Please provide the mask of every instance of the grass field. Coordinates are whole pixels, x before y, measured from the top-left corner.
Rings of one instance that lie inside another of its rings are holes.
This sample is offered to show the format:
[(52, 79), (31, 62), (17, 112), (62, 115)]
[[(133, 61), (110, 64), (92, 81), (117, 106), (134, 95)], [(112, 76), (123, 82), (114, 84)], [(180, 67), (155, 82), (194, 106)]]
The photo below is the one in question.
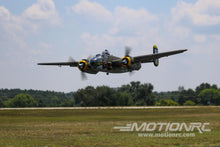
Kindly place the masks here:
[[(92, 110), (94, 109), (86, 110), (0, 110), (0, 146), (76, 146), (153, 146), (220, 146), (220, 107), (200, 107), (198, 108), (179, 108), (169, 109), (165, 108), (161, 109), (118, 109)], [(198, 131), (194, 131), (196, 137), (139, 137), (137, 132), (121, 132), (118, 130), (112, 128), (115, 126), (124, 126), (128, 123), (136, 122), (140, 123), (145, 122), (184, 122), (188, 123), (193, 122), (210, 122), (209, 128), (212, 132), (205, 132), (201, 135)]]

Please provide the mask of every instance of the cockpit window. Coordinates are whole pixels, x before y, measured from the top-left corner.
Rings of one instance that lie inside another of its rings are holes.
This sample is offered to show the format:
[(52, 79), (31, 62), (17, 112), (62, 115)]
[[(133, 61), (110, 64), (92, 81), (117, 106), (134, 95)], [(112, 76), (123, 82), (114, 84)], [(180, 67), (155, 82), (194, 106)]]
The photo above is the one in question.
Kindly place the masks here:
[(93, 67), (98, 68), (100, 65), (101, 67), (103, 63), (103, 59), (101, 55), (99, 54), (98, 54), (90, 60), (90, 63)]
[(101, 56), (101, 54), (97, 54), (96, 57)]
[(102, 56), (105, 58), (106, 58), (110, 55), (108, 50), (106, 48), (106, 50), (102, 52)]

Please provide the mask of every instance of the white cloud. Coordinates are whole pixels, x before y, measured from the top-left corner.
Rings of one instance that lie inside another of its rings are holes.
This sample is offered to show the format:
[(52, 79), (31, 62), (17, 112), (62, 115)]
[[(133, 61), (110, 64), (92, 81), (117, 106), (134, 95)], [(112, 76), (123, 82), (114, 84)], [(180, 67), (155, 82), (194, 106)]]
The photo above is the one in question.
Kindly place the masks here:
[(73, 11), (78, 14), (82, 15), (86, 18), (95, 22), (99, 21), (104, 22), (109, 21), (108, 24), (109, 28), (105, 33), (101, 34), (97, 33), (98, 34), (92, 34), (89, 32), (85, 32), (81, 35), (81, 39), (83, 42), (87, 51), (91, 52), (92, 50), (100, 51), (106, 48), (110, 49), (114, 49), (121, 50), (124, 54), (124, 46), (130, 46), (134, 48), (138, 48), (140, 52), (140, 50), (147, 47), (149, 42), (152, 45), (155, 37), (158, 33), (158, 24), (159, 20), (158, 16), (150, 13), (145, 9), (134, 9), (126, 7), (117, 6), (112, 12), (108, 10), (100, 4), (95, 2), (90, 2), (87, 0), (83, 0), (78, 3), (72, 7)]
[(56, 11), (55, 6), (52, 0), (47, 0), (43, 1), (39, 0), (36, 3), (24, 10), (21, 15), (11, 13), (6, 7), (0, 6), (0, 47), (1, 45), (0, 54), (0, 62), (7, 62), (7, 65), (12, 67), (23, 66), (25, 67), (28, 63), (31, 64), (29, 61), (35, 57), (47, 53), (50, 46), (46, 43), (39, 42), (32, 36), (41, 34), (41, 29), (51, 26), (56, 25), (60, 23), (60, 19)]
[(125, 46), (129, 46), (133, 49), (131, 53), (131, 55), (138, 55), (143, 54), (152, 53), (151, 47), (152, 49), (153, 44), (157, 43), (158, 42), (151, 38), (153, 35), (152, 36), (144, 34), (143, 35), (133, 36), (121, 36), (119, 35), (115, 36), (110, 34), (93, 35), (90, 33), (86, 32), (81, 35), (81, 39), (84, 45), (87, 52), (87, 54), (92, 54), (103, 51), (105, 49), (109, 49), (110, 52), (119, 56), (123, 56), (124, 54), (124, 48)]
[(0, 6), (0, 30), (2, 33), (0, 37), (1, 38), (0, 43), (2, 47), (5, 43), (9, 45), (4, 45), (8, 48), (11, 45), (15, 44), (18, 46), (15, 48), (19, 48), (18, 47), (23, 49), (27, 47), (27, 44), (25, 40), (26, 37), (34, 32), (39, 32), (39, 29), (47, 24), (46, 26), (51, 25), (56, 25), (60, 23), (60, 19), (57, 12), (54, 4), (52, 0), (39, 0), (34, 4), (25, 10), (24, 11), (21, 15), (15, 15), (11, 13), (8, 9), (2, 6)]
[(173, 20), (176, 22), (185, 23), (184, 21), (189, 21), (191, 24), (201, 26), (205, 26), (216, 25), (220, 24), (220, 1), (218, 0), (198, 0), (195, 4), (183, 2), (184, 1), (179, 1), (176, 7), (172, 9)]
[(90, 2), (87, 0), (81, 0), (79, 3), (73, 6), (72, 5), (72, 10), (76, 13), (84, 16), (94, 20), (94, 19), (97, 20), (104, 21), (108, 21), (112, 20), (112, 16), (111, 12), (106, 9), (100, 4), (96, 2)]
[(100, 52), (105, 49), (116, 48), (116, 46), (120, 43), (118, 42), (122, 42), (122, 38), (120, 37), (114, 37), (110, 35), (106, 34), (100, 35), (91, 35), (90, 33), (86, 32), (82, 34), (81, 37), (80, 37), (84, 44), (87, 51), (88, 52), (91, 54), (96, 52)]
[(169, 37), (175, 38), (177, 41), (177, 39), (180, 40), (185, 40), (185, 39), (190, 37), (192, 34), (192, 30), (190, 28), (183, 26), (175, 25), (171, 24), (173, 25), (170, 25), (168, 32), (170, 32)]
[(45, 21), (50, 23), (54, 25), (60, 24), (60, 19), (58, 13), (57, 13), (55, 5), (53, 1), (51, 0), (38, 0), (37, 3), (34, 4), (28, 8), (23, 12), (23, 17), (30, 20), (39, 21)]
[(47, 43), (43, 42), (39, 42), (36, 47), (33, 48), (35, 49), (31, 49), (30, 52), (32, 55), (42, 55), (46, 53), (48, 53), (48, 52), (51, 47), (51, 45)]
[(199, 43), (205, 42), (206, 40), (206, 36), (205, 35), (201, 35), (197, 34), (194, 36), (194, 40)]
[(135, 34), (146, 32), (149, 32), (150, 28), (151, 30), (153, 26), (157, 26), (158, 18), (156, 15), (151, 14), (145, 9), (137, 9), (137, 10), (125, 7), (119, 7), (119, 6), (115, 8), (114, 15), (114, 23), (113, 28), (109, 31), (114, 34), (115, 34), (119, 32), (120, 31), (125, 31), (132, 32)]
[(150, 13), (145, 9), (133, 9), (126, 7), (122, 7), (118, 6), (114, 9), (113, 13), (100, 4), (96, 2), (91, 2), (87, 0), (81, 0), (80, 2), (73, 6), (72, 5), (72, 10), (76, 13), (83, 16), (88, 19), (94, 21), (105, 22), (108, 21), (108, 26), (110, 23), (111, 27), (108, 32), (114, 35), (120, 32), (120, 33), (125, 34), (135, 34), (142, 33), (143, 31), (147, 33), (153, 29), (155, 31), (155, 27), (153, 28), (151, 27), (153, 26), (157, 26), (158, 18), (157, 16)]
[[(0, 19), (7, 20), (11, 19), (10, 18), (10, 12), (4, 7), (0, 6)], [(2, 22), (2, 21), (1, 20), (1, 22)]]
[[(103, 33), (98, 33), (94, 34), (90, 32), (85, 32), (81, 35), (81, 39), (83, 42), (87, 51), (91, 52), (93, 50), (99, 51), (105, 48), (123, 50), (124, 46), (128, 45), (135, 49), (136, 53), (138, 54), (146, 52), (146, 51), (142, 49), (150, 49), (153, 44), (158, 44), (164, 48), (163, 51), (167, 49), (169, 50), (173, 48), (190, 48), (197, 51), (202, 50), (198, 46), (194, 49), (193, 47), (195, 43), (204, 43), (211, 40), (211, 36), (208, 34), (195, 32), (192, 25), (206, 27), (206, 25), (214, 25), (214, 21), (206, 22), (208, 20), (214, 20), (215, 16), (218, 16), (219, 6), (218, 1), (214, 1), (212, 2), (203, 0), (198, 0), (195, 4), (191, 3), (187, 3), (182, 1), (178, 2), (176, 6), (172, 10), (172, 17), (168, 18), (166, 22), (162, 22), (161, 17), (160, 19), (159, 15), (152, 14), (146, 9), (136, 9), (125, 7), (118, 6), (114, 8), (112, 12), (108, 11), (104, 6), (95, 2), (91, 2), (82, 0), (71, 8), (77, 9), (81, 4), (82, 11), (81, 9), (78, 10), (78, 14), (82, 14), (86, 18), (91, 16), (91, 13), (95, 18), (95, 14), (104, 14), (106, 12), (110, 13), (112, 21), (108, 30)], [(98, 5), (101, 9), (99, 9), (99, 13), (91, 12), (96, 10), (88, 8), (89, 6), (93, 8)], [(203, 18), (203, 14), (210, 18)], [(215, 44), (219, 41), (211, 41)], [(197, 24), (198, 21), (202, 22), (204, 23)], [(88, 2), (88, 7), (84, 7)], [(202, 51), (207, 53), (207, 50)], [(90, 10), (88, 12), (86, 8)], [(210, 8), (212, 8), (210, 13)], [(184, 21), (184, 23), (180, 23)]]
[[(219, 41), (214, 38), (213, 40), (213, 36), (219, 36), (218, 26), (220, 25), (220, 1), (218, 0), (211, 0), (213, 1), (205, 0), (199, 0), (194, 3), (188, 3), (183, 1), (179, 1), (175, 7), (171, 9), (172, 13), (172, 17), (168, 23), (167, 27), (169, 31), (171, 36), (168, 36), (174, 39), (176, 44), (182, 45), (186, 45), (193, 50), (191, 53), (196, 54), (203, 53), (207, 54), (208, 53), (214, 53), (215, 48), (204, 48), (204, 44), (210, 46), (210, 44), (215, 45), (213, 46), (218, 46)], [(212, 31), (215, 29), (216, 27), (216, 31)]]
[(12, 15), (9, 10), (4, 7), (0, 6), (0, 31), (2, 32), (0, 38), (1, 38), (0, 41), (1, 47), (7, 47), (11, 45), (12, 43), (13, 42), (19, 46), (20, 47), (25, 47), (26, 45), (26, 43), (21, 39), (21, 35), (23, 35), (25, 31), (24, 27), (23, 26), (23, 22), (21, 17)]

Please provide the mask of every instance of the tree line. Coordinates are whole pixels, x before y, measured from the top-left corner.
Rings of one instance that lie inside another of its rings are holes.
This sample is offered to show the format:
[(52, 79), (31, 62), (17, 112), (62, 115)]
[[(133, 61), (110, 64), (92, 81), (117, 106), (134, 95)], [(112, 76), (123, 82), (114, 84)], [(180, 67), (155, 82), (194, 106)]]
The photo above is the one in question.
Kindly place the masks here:
[(72, 92), (68, 93), (51, 91), (31, 90), (33, 89), (28, 90), (14, 89), (0, 89), (0, 107), (50, 107), (69, 106), (73, 106), (74, 102)]
[(90, 86), (80, 89), (75, 92), (65, 93), (61, 92), (47, 91), (34, 90), (8, 89), (0, 89), (0, 107), (63, 107), (86, 106), (176, 106), (183, 105), (187, 106), (200, 105), (220, 105), (220, 90), (216, 85), (212, 85), (208, 83), (203, 83), (198, 86), (194, 89), (186, 89), (180, 86), (177, 91), (163, 92), (153, 92), (153, 85), (149, 83), (142, 83), (138, 81), (134, 81), (127, 84), (117, 88), (113, 88), (106, 86), (100, 86), (96, 87)]

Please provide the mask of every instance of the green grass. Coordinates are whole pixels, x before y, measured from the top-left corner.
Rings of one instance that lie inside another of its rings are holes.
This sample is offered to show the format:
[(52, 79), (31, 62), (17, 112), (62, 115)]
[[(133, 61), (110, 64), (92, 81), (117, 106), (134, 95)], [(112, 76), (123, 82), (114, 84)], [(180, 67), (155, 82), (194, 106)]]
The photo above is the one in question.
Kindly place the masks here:
[[(95, 110), (0, 110), (0, 146), (76, 146), (150, 146), (220, 146), (220, 107), (202, 107), (200, 108), (185, 108), (181, 109), (177, 108), (173, 109), (169, 109), (165, 108), (161, 109), (145, 109), (131, 110), (117, 109)], [(189, 123), (192, 122), (209, 122), (210, 126), (211, 132), (205, 132), (201, 134), (195, 131), (196, 137), (138, 137), (138, 132), (121, 132), (112, 128), (115, 126), (124, 126), (128, 123), (132, 123), (133, 122), (181, 122), (179, 123), (185, 122)]]

